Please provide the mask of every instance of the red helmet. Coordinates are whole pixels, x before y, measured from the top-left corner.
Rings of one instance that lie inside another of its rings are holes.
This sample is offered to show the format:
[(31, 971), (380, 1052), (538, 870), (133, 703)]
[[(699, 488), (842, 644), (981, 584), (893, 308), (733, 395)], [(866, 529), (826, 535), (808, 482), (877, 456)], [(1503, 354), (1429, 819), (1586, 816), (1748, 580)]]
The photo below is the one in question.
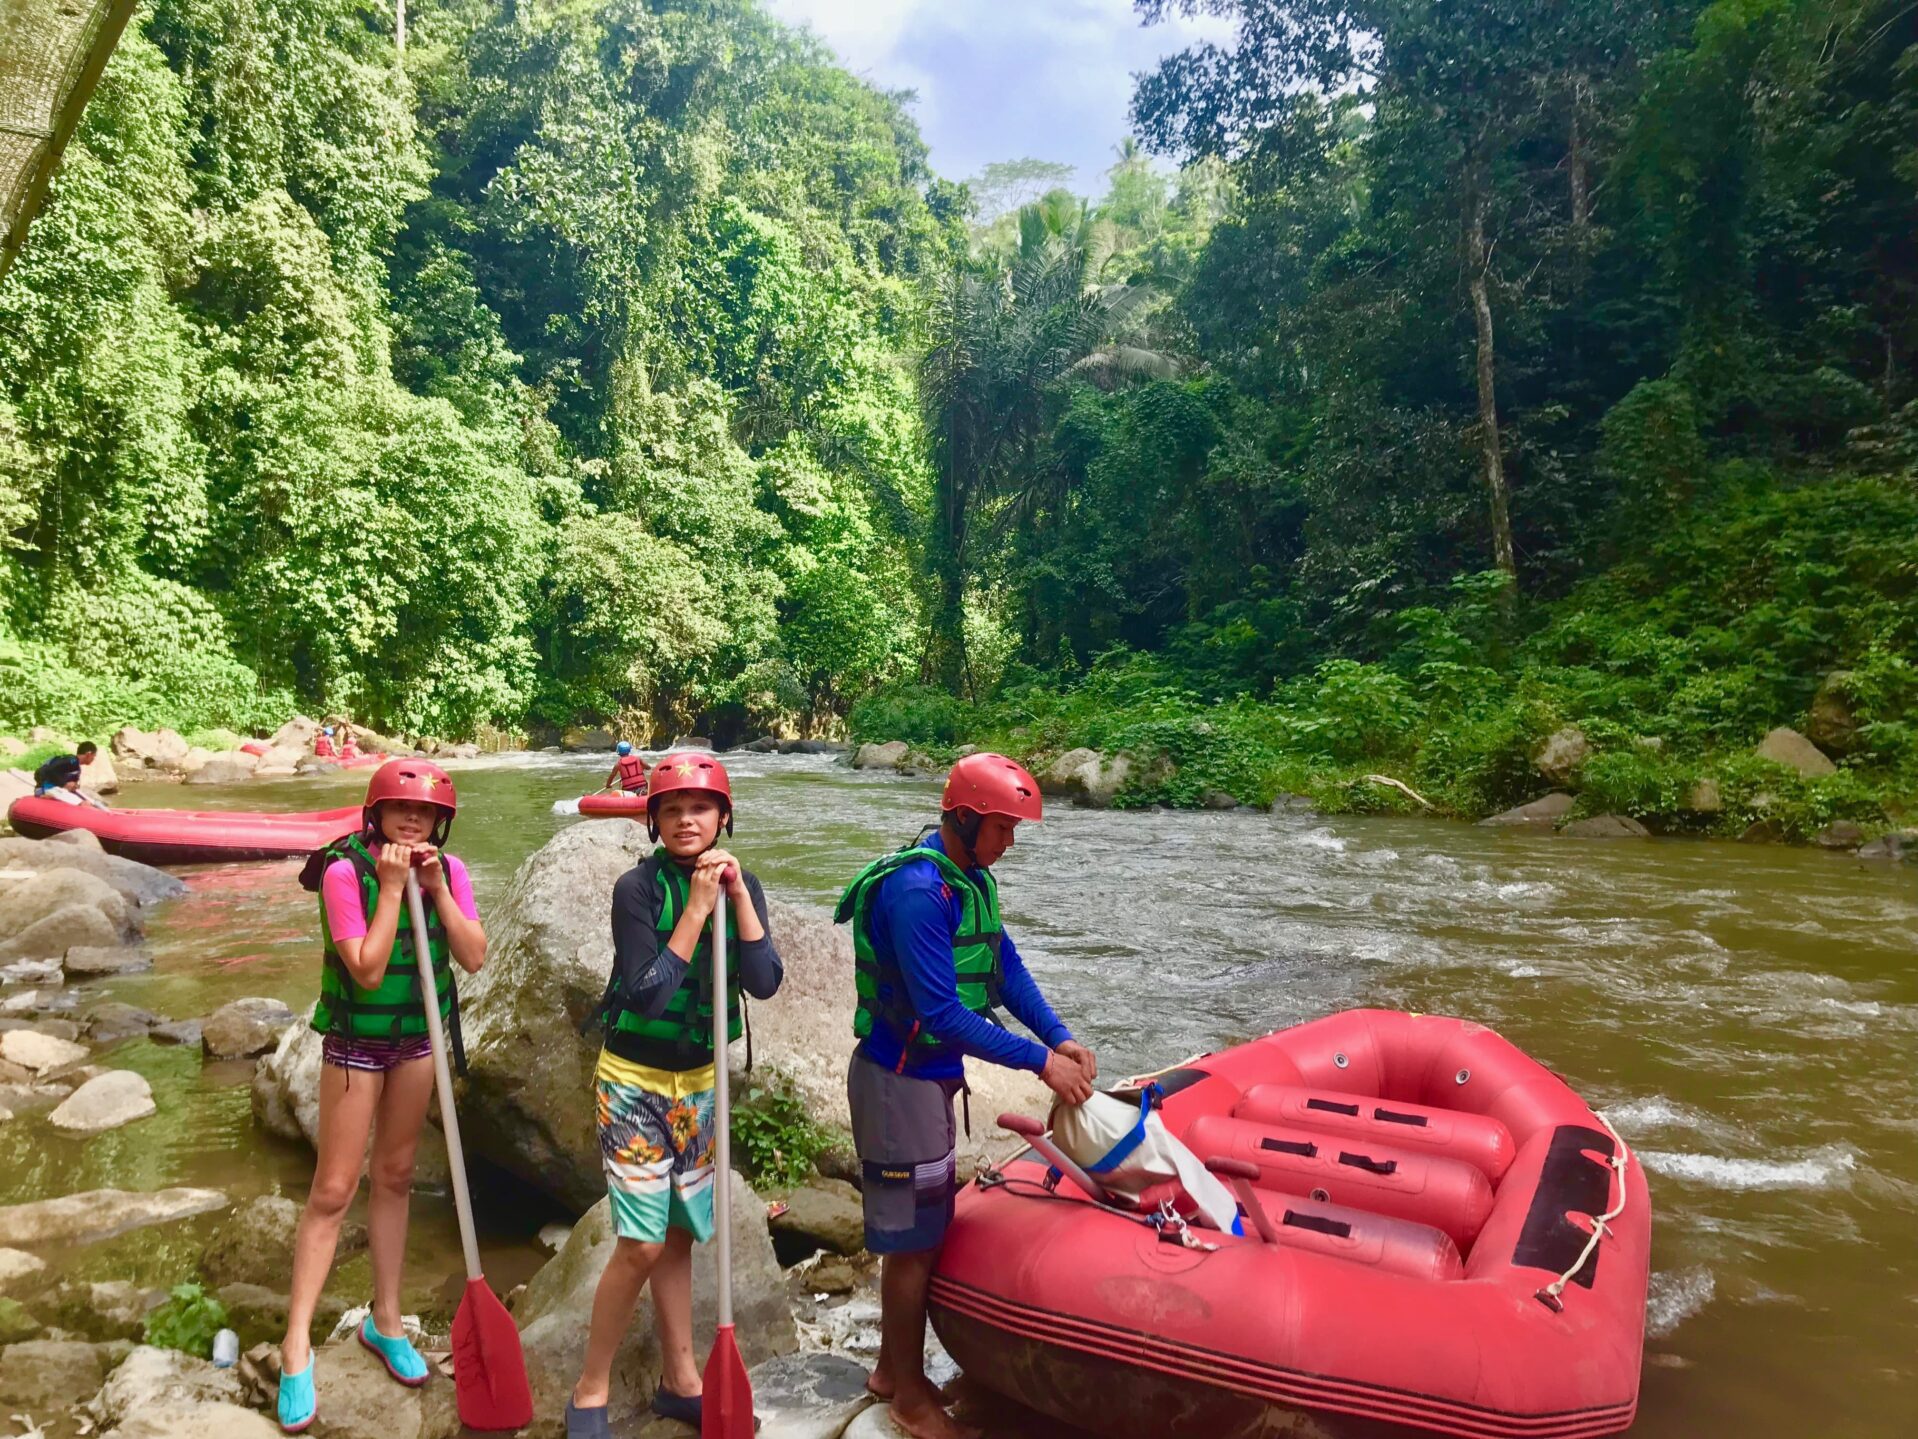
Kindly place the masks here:
[(650, 834), (657, 840), (656, 812), (664, 795), (678, 791), (700, 791), (714, 794), (724, 807), (726, 833), (732, 834), (733, 804), (729, 778), (723, 765), (712, 755), (695, 751), (667, 753), (655, 763), (648, 781), (647, 806)]
[(997, 814), (1017, 820), (1042, 820), (1042, 807), (1038, 783), (1029, 771), (1005, 756), (994, 753), (977, 753), (958, 760), (949, 773), (942, 796), (941, 811), (965, 809), (980, 815)]
[(381, 765), (370, 779), (363, 809), (363, 816), (367, 828), (377, 830), (376, 809), (380, 803), (390, 800), (416, 801), (439, 807), (444, 813), (434, 832), (435, 843), (443, 843), (446, 831), (457, 810), (456, 791), (452, 780), (440, 767), (424, 759), (394, 758)]

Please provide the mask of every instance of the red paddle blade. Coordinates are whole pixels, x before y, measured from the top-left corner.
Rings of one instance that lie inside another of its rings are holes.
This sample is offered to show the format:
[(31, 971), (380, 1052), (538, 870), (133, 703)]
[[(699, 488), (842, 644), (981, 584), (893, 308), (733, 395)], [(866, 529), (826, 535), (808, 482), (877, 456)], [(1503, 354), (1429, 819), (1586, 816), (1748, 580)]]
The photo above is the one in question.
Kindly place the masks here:
[(510, 1431), (532, 1423), (534, 1409), (520, 1341), (514, 1319), (482, 1277), (468, 1282), (455, 1317), (451, 1335), (458, 1414), (463, 1425), (481, 1431)]
[(752, 1439), (755, 1431), (753, 1398), (750, 1380), (736, 1342), (734, 1325), (718, 1327), (703, 1377), (701, 1439)]

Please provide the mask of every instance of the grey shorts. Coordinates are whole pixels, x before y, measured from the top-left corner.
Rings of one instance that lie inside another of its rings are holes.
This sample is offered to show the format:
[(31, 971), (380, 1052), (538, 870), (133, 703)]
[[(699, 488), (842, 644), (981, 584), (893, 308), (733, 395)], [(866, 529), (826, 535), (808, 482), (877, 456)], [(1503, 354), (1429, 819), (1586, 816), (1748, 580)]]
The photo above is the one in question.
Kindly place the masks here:
[(940, 1246), (953, 1214), (956, 1195), (956, 1128), (952, 1101), (962, 1087), (961, 1080), (926, 1080), (898, 1074), (855, 1053), (849, 1065), (847, 1088), (855, 1148), (861, 1163), (866, 1248), (876, 1254), (924, 1252)]

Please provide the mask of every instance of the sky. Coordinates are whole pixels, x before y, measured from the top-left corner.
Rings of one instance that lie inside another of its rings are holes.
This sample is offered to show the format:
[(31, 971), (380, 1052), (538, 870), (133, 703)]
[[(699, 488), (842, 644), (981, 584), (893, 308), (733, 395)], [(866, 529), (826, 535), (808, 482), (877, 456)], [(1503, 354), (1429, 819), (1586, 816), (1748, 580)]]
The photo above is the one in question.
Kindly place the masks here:
[(849, 69), (884, 89), (914, 89), (919, 97), (914, 109), (936, 173), (957, 181), (977, 174), (986, 163), (1030, 156), (1077, 166), (1077, 190), (1097, 196), (1114, 157), (1113, 148), (1127, 133), (1134, 74), (1154, 67), (1158, 59), (1203, 38), (1224, 41), (1231, 33), (1225, 22), (1174, 20), (1143, 28), (1130, 0), (766, 0), (780, 18), (809, 27)]

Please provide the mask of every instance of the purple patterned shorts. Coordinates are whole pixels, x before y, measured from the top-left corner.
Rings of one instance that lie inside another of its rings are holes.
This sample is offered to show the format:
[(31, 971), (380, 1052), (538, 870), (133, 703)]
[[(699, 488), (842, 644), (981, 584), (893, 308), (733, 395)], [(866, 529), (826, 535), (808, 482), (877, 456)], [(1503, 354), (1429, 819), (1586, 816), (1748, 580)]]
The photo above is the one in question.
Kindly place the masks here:
[(425, 1035), (398, 1039), (373, 1039), (327, 1034), (323, 1041), (322, 1057), (325, 1064), (344, 1069), (382, 1073), (431, 1055), (431, 1040)]

